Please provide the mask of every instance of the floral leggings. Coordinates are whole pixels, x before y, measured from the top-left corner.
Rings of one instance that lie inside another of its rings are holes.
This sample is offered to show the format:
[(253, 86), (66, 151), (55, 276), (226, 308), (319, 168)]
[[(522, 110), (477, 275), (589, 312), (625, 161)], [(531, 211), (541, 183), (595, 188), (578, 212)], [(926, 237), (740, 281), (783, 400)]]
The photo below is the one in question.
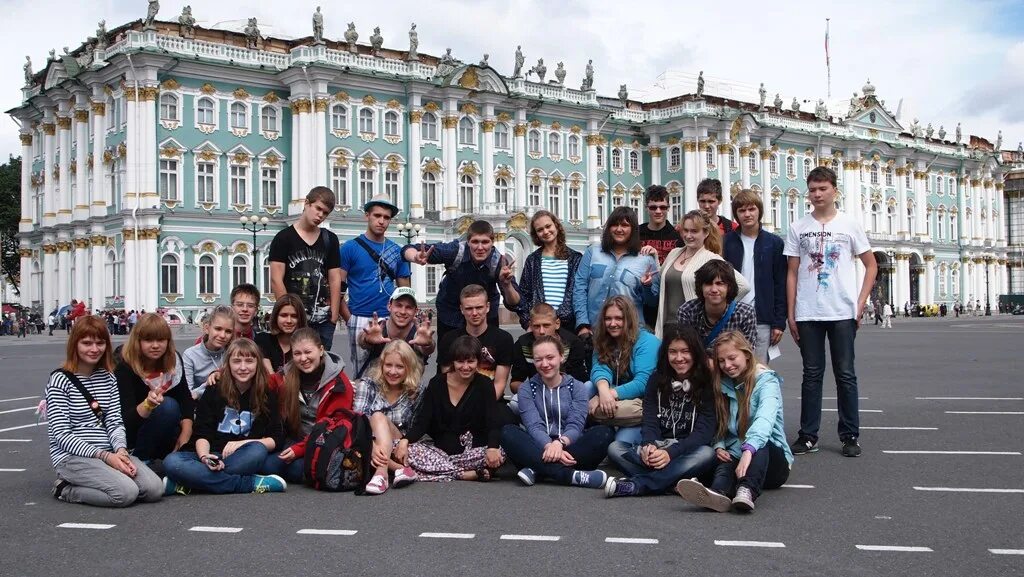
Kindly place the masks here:
[[(418, 474), (418, 480), (423, 481), (445, 482), (456, 480), (463, 471), (472, 471), (486, 467), (485, 458), (487, 447), (472, 447), (473, 438), (471, 432), (465, 432), (459, 439), (464, 448), (462, 453), (451, 455), (431, 444), (420, 442), (410, 444), (408, 452), (408, 463)], [(505, 456), (501, 449), (503, 461)]]

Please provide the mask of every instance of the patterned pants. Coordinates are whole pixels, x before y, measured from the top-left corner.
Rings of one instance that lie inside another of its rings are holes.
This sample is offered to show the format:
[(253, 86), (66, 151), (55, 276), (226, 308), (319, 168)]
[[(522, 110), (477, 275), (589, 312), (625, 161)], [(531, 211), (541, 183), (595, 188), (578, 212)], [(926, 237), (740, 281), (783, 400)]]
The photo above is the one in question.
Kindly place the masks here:
[[(418, 480), (423, 481), (446, 482), (458, 479), (460, 474), (465, 471), (474, 471), (479, 468), (486, 467), (485, 458), (487, 447), (472, 447), (472, 433), (466, 432), (459, 438), (465, 450), (460, 454), (450, 455), (431, 444), (420, 442), (414, 443), (409, 446), (408, 463), (418, 474)], [(505, 460), (505, 452), (501, 450), (502, 459)]]

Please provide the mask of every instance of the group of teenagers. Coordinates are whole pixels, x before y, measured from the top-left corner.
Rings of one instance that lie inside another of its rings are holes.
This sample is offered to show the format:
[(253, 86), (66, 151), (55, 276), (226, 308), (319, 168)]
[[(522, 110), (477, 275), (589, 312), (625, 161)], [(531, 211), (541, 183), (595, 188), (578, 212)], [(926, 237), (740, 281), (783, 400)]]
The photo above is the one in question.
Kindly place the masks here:
[[(276, 298), (267, 333), (253, 330), (261, 294), (252, 284), (233, 288), (229, 306), (218, 306), (203, 321), (203, 334), (195, 345), (177, 354), (168, 324), (157, 314), (143, 314), (124, 345), (113, 351), (106, 324), (96, 316), (78, 319), (68, 340), (65, 364), (51, 374), (45, 395), (50, 454), (57, 475), (52, 494), (61, 501), (120, 507), (173, 494), (279, 492), (309, 476), (304, 459), (314, 425), (343, 410), (366, 415), (372, 434), (371, 465), (364, 492), (375, 495), (419, 481), (490, 481), (508, 460), (525, 486), (542, 481), (600, 489), (610, 498), (675, 492), (690, 503), (718, 511), (752, 511), (762, 492), (785, 484), (796, 454), (817, 452), (827, 337), (839, 395), (839, 433), (844, 456), (860, 456), (853, 341), (875, 270), (866, 236), (856, 221), (836, 211), (836, 174), (822, 166), (808, 175), (808, 199), (815, 210), (790, 226), (786, 241), (760, 227), (763, 207), (756, 192), (741, 190), (731, 200), (736, 223), (718, 213), (722, 186), (711, 178), (698, 186), (700, 207), (671, 226), (667, 190), (653, 185), (645, 195), (649, 218), (642, 227), (631, 207), (614, 208), (598, 241), (581, 253), (569, 248), (559, 217), (542, 209), (531, 216), (530, 234), (537, 249), (526, 258), (518, 281), (513, 260), (496, 249), (494, 230), (485, 220), (471, 223), (464, 241), (400, 246), (384, 237), (398, 210), (387, 196), (374, 196), (365, 206), (367, 232), (343, 244), (323, 223), (334, 209), (334, 194), (326, 187), (313, 188), (296, 223), (278, 232), (270, 247), (271, 283)], [(801, 350), (803, 371), (800, 430), (793, 444), (786, 441), (780, 376), (768, 366), (768, 348), (779, 343), (787, 327)], [(433, 311), (425, 314), (410, 283), (410, 264), (445, 266)], [(517, 340), (498, 326), (498, 305), (517, 313), (525, 333)], [(337, 322), (347, 325), (350, 365), (331, 350)], [(624, 474), (614, 478), (599, 467), (607, 457)], [(866, 271), (858, 291), (855, 259)], [(424, 382), (424, 369), (434, 361), (436, 375)]]

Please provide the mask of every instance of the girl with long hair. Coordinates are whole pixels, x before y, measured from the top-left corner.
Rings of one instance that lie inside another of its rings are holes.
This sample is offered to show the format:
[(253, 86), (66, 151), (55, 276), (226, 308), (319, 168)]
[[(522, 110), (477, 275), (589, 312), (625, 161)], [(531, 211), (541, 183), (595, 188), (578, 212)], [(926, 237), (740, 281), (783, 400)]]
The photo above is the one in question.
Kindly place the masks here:
[(258, 475), (267, 456), (283, 443), (284, 436), (277, 393), (269, 388), (269, 379), (260, 350), (251, 339), (241, 338), (231, 342), (224, 355), (224, 365), (218, 384), (208, 388), (197, 404), (195, 428), (192, 439), (183, 451), (173, 453), (165, 459), (165, 494), (188, 494), (193, 490), (215, 494), (283, 492), (288, 484), (278, 475)]
[(571, 330), (576, 326), (572, 299), (575, 277), (582, 255), (567, 245), (565, 230), (559, 218), (549, 210), (538, 210), (532, 217), (530, 223), (530, 235), (535, 246), (539, 247), (525, 259), (523, 271), (517, 291), (507, 293), (504, 300), (507, 308), (518, 313), (521, 325), (525, 330), (529, 326), (531, 310), (535, 304), (543, 302), (555, 308), (557, 316), (563, 325)]
[(65, 361), (61, 367), (51, 373), (45, 392), (47, 429), (51, 461), (57, 475), (52, 491), (55, 498), (61, 501), (105, 507), (126, 507), (138, 501), (157, 502), (163, 494), (161, 480), (139, 458), (129, 455), (125, 430), (119, 405), (120, 401), (116, 379), (110, 371), (113, 367), (110, 337), (104, 322), (97, 316), (84, 316), (75, 323), (67, 342)]
[(288, 293), (277, 299), (269, 318), (269, 331), (256, 333), (254, 340), (260, 348), (264, 357), (264, 363), (270, 373), (281, 372), (285, 364), (291, 360), (291, 338), (295, 331), (307, 326), (307, 320), (304, 306), (301, 299), (296, 295)]
[(715, 452), (711, 446), (717, 428), (714, 381), (704, 346), (695, 330), (688, 326), (677, 326), (667, 330), (659, 352), (657, 368), (648, 382), (643, 402), (642, 442), (638, 444), (615, 442), (609, 447), (608, 456), (627, 476), (609, 481), (605, 488), (607, 497), (634, 496), (664, 493), (681, 479), (700, 476), (711, 471), (715, 461)]
[(713, 348), (715, 379), (719, 384), (721, 393), (716, 398), (717, 427), (715, 449), (717, 459), (711, 488), (705, 488), (697, 479), (683, 479), (677, 485), (678, 494), (688, 502), (721, 512), (731, 509), (743, 512), (752, 512), (762, 491), (781, 487), (788, 479), (793, 459), (792, 451), (785, 439), (781, 379), (774, 371), (757, 362), (753, 347), (742, 334), (736, 331), (727, 331), (717, 338)]
[(201, 341), (185, 350), (182, 354), (184, 364), (186, 381), (194, 399), (200, 398), (214, 379), (208, 380), (210, 375), (222, 367), (225, 351), (234, 336), (234, 332), (237, 318), (233, 309), (229, 306), (219, 305), (202, 321), (203, 336)]

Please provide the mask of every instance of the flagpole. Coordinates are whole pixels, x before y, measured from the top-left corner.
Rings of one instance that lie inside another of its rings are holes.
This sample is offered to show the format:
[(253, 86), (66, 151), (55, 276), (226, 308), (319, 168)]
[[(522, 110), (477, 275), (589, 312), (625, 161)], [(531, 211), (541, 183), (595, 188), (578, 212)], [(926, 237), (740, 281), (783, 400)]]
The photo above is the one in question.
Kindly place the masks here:
[(826, 24), (825, 47), (826, 54), (827, 76), (827, 98), (831, 100), (831, 77), (830, 64), (829, 41), (829, 30), (830, 18), (826, 18)]

